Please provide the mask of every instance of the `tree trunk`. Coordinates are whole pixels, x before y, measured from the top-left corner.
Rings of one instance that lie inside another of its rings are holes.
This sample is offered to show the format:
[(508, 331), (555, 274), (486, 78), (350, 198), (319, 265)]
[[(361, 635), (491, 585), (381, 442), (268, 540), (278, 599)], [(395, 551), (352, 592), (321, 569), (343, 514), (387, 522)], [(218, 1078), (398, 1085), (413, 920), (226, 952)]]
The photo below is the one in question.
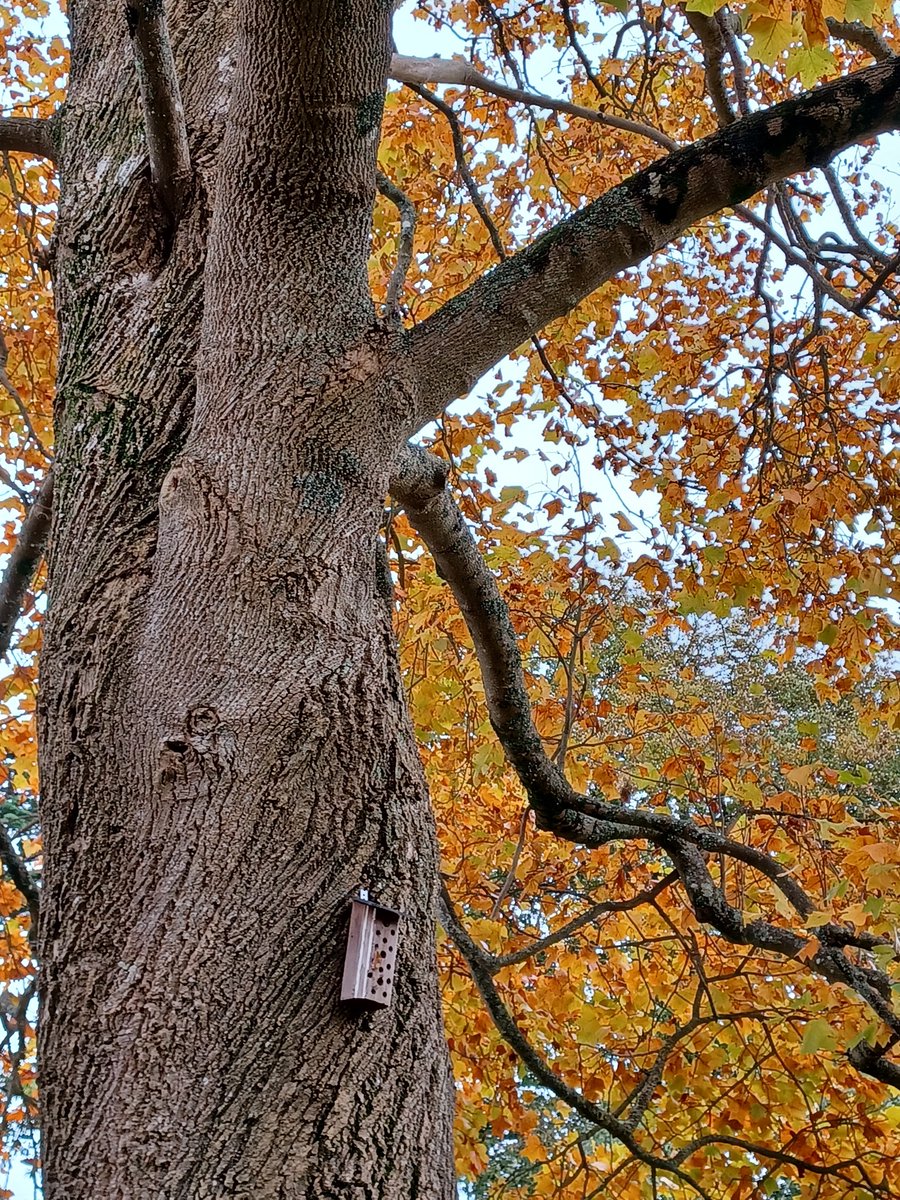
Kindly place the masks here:
[[(397, 671), (388, 581), (378, 562), (378, 527), (389, 470), (405, 432), (400, 339), (374, 319), (366, 274), (377, 140), (387, 64), (389, 5), (358, 0), (240, 3), (237, 14), (187, 2), (169, 10), (197, 179), (187, 211), (173, 232), (152, 193), (124, 17), (112, 0), (81, 0), (74, 10), (72, 75), (63, 146), (57, 292), (62, 341), (57, 422), (57, 490), (42, 685), (42, 770), (46, 865), (42, 926), (43, 996), (41, 1057), (46, 1200), (183, 1197), (449, 1198), (453, 1193), (450, 1138), (452, 1100), (436, 983), (433, 904), (437, 873), (433, 823)], [(393, 1006), (372, 1016), (351, 1012), (338, 1001), (350, 896), (360, 884), (404, 913)]]

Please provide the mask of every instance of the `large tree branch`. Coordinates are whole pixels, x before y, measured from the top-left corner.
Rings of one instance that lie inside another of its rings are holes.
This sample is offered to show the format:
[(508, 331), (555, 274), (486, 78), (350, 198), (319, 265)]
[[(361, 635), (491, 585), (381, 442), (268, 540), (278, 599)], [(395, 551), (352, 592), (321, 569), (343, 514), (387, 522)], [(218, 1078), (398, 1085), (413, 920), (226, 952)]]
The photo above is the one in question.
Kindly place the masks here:
[(584, 298), (622, 270), (633, 267), (705, 217), (738, 204), (779, 179), (826, 164), (845, 147), (900, 126), (900, 59), (891, 59), (741, 120), (656, 162), (558, 224), (526, 248), (486, 274), (411, 332), (408, 345), (412, 368), (419, 384), (420, 402), (412, 421), (417, 428), (435, 418), (447, 404), (467, 392), (485, 372), (555, 319), (566, 315)]
[(638, 837), (660, 847), (671, 859), (698, 920), (715, 928), (729, 940), (793, 959), (805, 958), (812, 970), (828, 981), (847, 984), (900, 1039), (900, 1017), (890, 1004), (891, 982), (881, 970), (851, 962), (845, 952), (848, 947), (869, 950), (885, 944), (884, 939), (831, 922), (816, 929), (815, 938), (758, 917), (748, 921), (710, 877), (705, 856), (722, 854), (741, 862), (770, 879), (804, 923), (817, 906), (784, 866), (761, 850), (721, 834), (717, 830), (661, 812), (632, 806), (625, 798), (617, 804), (578, 794), (546, 752), (533, 722), (515, 631), (494, 577), (485, 564), (460, 511), (446, 487), (446, 463), (422, 451), (408, 446), (398, 458), (390, 487), (432, 555), (440, 575), (447, 581), (461, 610), (479, 660), (489, 718), (507, 758), (520, 779), (540, 827), (589, 847)]
[[(525, 788), (539, 826), (582, 844), (598, 846), (631, 836), (645, 837), (661, 846), (673, 841), (688, 844), (705, 854), (725, 853), (763, 874), (778, 888), (801, 918), (806, 918), (817, 908), (785, 867), (763, 852), (708, 829), (666, 814), (601, 802), (576, 793), (557, 764), (547, 754), (533, 722), (515, 630), (494, 577), (483, 560), (468, 527), (446, 484), (447, 465), (435, 456), (408, 446), (399, 457), (390, 488), (432, 555), (439, 572), (451, 588), (471, 636), (481, 672), (489, 718), (506, 755)], [(793, 954), (804, 948), (805, 938), (790, 945)], [(852, 935), (835, 927), (834, 936), (845, 940)], [(865, 938), (865, 949), (882, 942)]]
[(137, 69), (152, 180), (160, 201), (170, 221), (177, 221), (186, 203), (192, 174), (185, 119), (163, 0), (130, 0), (125, 11)]
[(49, 118), (11, 117), (0, 118), (0, 151), (21, 153), (56, 161), (57, 155), (56, 135), (55, 137), (57, 117), (53, 116)]
[[(40, 562), (49, 533), (52, 510), (53, 476), (51, 471), (47, 475), (25, 516), (16, 545), (9, 557), (6, 569), (0, 582), (0, 657), (5, 655), (9, 647), (15, 625), (21, 611), (23, 599)], [(40, 895), (38, 886), (26, 864), (19, 854), (6, 828), (0, 823), (0, 859), (10, 878), (25, 900), (31, 917), (32, 944), (36, 945), (40, 906)]]

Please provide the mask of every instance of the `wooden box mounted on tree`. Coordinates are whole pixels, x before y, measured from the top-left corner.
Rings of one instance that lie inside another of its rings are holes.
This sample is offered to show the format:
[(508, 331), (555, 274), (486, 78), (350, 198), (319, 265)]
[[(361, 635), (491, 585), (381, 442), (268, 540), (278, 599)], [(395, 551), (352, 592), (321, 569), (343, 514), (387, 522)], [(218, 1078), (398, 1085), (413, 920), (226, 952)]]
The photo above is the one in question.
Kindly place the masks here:
[(370, 900), (366, 891), (361, 889), (359, 895), (351, 900), (351, 914), (341, 993), (341, 999), (366, 1008), (376, 1009), (387, 1007), (392, 999), (398, 938), (399, 912), (379, 905)]

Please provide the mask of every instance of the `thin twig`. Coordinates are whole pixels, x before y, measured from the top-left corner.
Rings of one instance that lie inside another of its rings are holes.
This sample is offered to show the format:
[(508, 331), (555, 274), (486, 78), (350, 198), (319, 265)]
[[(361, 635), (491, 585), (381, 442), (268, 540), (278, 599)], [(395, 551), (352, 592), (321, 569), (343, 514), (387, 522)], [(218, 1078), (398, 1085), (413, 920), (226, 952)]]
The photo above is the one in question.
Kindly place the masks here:
[(50, 458), (41, 440), (34, 429), (27, 407), (21, 395), (8, 374), (7, 367), (9, 353), (4, 334), (0, 329), (0, 384), (15, 402), (28, 434), (35, 443), (39, 451), (46, 458)]
[(505, 967), (525, 962), (537, 954), (569, 938), (586, 926), (595, 922), (599, 917), (613, 913), (627, 912), (651, 902), (678, 879), (677, 872), (672, 871), (645, 891), (622, 901), (608, 900), (598, 902), (551, 933), (523, 948), (492, 959), (492, 968), (495, 972)]
[(530, 808), (526, 806), (521, 815), (519, 834), (513, 857), (511, 866), (491, 911), (490, 918), (494, 920), (498, 919), (503, 902), (514, 884), (519, 861), (526, 837)]
[(867, 290), (852, 306), (852, 311), (861, 312), (874, 299), (887, 279), (900, 267), (900, 250), (883, 267)]
[(454, 148), (454, 153), (457, 169), (471, 201), (488, 233), (495, 252), (500, 259), (505, 259), (507, 255), (497, 228), (487, 209), (467, 162), (460, 124), (455, 112), (444, 100), (425, 86), (415, 83), (408, 83), (409, 89), (440, 111), (449, 124)]

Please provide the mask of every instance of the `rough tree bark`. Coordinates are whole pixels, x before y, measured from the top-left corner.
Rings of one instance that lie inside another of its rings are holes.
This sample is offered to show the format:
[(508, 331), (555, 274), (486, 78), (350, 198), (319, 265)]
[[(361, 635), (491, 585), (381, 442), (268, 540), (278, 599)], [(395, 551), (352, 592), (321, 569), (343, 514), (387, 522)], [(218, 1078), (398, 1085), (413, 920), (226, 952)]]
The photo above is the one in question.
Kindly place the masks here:
[[(388, 57), (389, 3), (242, 2), (234, 15), (214, 6), (175, 5), (171, 11), (196, 176), (176, 227), (151, 190), (126, 23), (112, 0), (83, 0), (74, 7), (72, 76), (62, 151), (57, 293), (62, 342), (57, 423), (59, 465), (43, 690), (43, 798), (47, 860), (43, 921), (42, 1081), (47, 1200), (231, 1196), (448, 1198), (452, 1193), (449, 1078), (434, 968), (435, 841), (427, 796), (402, 697), (376, 540), (390, 466), (404, 435), (401, 389), (381, 369), (393, 335), (375, 321), (366, 274), (376, 152)], [(389, 1011), (361, 1019), (337, 1002), (349, 896), (360, 883), (404, 913), (397, 993)]]
[[(635, 176), (499, 267), (410, 334), (374, 316), (366, 272), (379, 126), (389, 60), (390, 0), (175, 0), (168, 11), (172, 56), (158, 0), (73, 0), (71, 90), (62, 120), (0, 124), (5, 148), (57, 157), (62, 180), (55, 282), (61, 336), (49, 606), (42, 660), (41, 737), (45, 875), (41, 910), (43, 1151), (47, 1200), (244, 1197), (450, 1200), (452, 1095), (439, 1010), (433, 944), (437, 867), (432, 819), (400, 684), (390, 622), (390, 587), (378, 555), (378, 524), (389, 477), (406, 438), (518, 344), (613, 275), (670, 241), (690, 224), (789, 173), (825, 162), (844, 145), (900, 124), (900, 68), (895, 59), (745, 120)], [(360, 883), (405, 913), (394, 1005), (368, 1018), (342, 1010), (337, 999), (349, 896)]]

